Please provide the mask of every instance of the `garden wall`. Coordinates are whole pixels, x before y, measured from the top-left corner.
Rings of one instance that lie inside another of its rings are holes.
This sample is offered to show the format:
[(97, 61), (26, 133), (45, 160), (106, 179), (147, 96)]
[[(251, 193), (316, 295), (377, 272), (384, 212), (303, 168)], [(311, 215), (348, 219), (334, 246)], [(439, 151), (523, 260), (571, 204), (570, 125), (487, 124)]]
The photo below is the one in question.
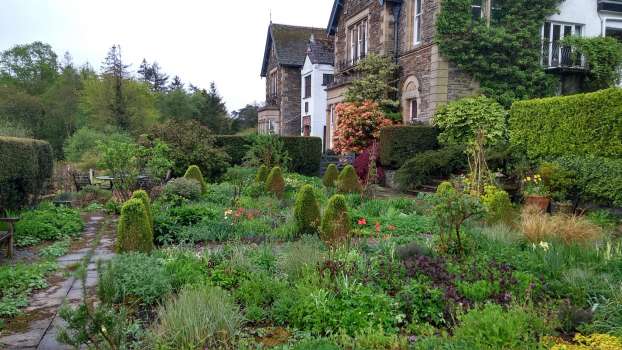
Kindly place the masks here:
[(52, 176), (53, 172), (53, 152), (49, 143), (44, 141), (0, 136), (0, 211), (3, 209), (15, 209), (27, 204), (32, 198), (36, 198), (41, 192)]
[(545, 159), (568, 155), (581, 156), (585, 155), (615, 158), (622, 158), (622, 88), (613, 88), (592, 93), (515, 102), (511, 108), (510, 119), (510, 133), (511, 143), (526, 153), (530, 159)]
[[(318, 175), (322, 153), (322, 142), (321, 138), (315, 137), (289, 136), (281, 137), (288, 154), (291, 159), (290, 170), (304, 175), (313, 176)], [(223, 149), (231, 158), (232, 165), (242, 165), (244, 157), (252, 143), (252, 139), (246, 136), (217, 135), (215, 144)]]

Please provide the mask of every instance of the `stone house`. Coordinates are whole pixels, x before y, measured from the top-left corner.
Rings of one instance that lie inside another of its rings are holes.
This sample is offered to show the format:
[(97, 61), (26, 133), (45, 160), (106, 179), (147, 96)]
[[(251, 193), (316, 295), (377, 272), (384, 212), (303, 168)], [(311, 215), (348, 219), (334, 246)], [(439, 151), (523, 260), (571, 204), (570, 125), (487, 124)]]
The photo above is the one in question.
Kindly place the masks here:
[(258, 122), (258, 133), (271, 133), (286, 136), (297, 136), (301, 135), (302, 120), (301, 115), (301, 70), (305, 63), (310, 38), (314, 37), (318, 40), (329, 40), (325, 28), (312, 28), (270, 23), (269, 27), (261, 71), (261, 77), (266, 79), (266, 101), (263, 107), (259, 109)]
[(438, 107), (450, 101), (476, 94), (479, 89), (479, 83), (461, 71), (440, 55), (438, 46), (434, 40), (436, 29), (436, 19), (440, 12), (441, 0), (335, 0), (332, 10), (328, 27), (328, 33), (335, 36), (335, 74), (334, 83), (327, 88), (327, 120), (328, 148), (332, 148), (336, 123), (335, 106), (344, 100), (344, 94), (350, 83), (356, 76), (354, 69), (357, 63), (371, 53), (392, 57), (400, 67), (399, 92), (404, 123), (428, 122)]

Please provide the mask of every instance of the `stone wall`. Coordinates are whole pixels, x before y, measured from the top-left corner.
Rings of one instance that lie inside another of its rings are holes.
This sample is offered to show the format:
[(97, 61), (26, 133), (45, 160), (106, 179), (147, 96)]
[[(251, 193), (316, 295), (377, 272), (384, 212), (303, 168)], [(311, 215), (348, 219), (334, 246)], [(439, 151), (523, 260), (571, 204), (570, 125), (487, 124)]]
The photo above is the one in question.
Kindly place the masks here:
[(280, 67), (281, 77), (281, 83), (282, 91), (280, 104), (281, 106), (281, 135), (288, 136), (299, 136), (301, 133), (301, 72), (300, 68)]

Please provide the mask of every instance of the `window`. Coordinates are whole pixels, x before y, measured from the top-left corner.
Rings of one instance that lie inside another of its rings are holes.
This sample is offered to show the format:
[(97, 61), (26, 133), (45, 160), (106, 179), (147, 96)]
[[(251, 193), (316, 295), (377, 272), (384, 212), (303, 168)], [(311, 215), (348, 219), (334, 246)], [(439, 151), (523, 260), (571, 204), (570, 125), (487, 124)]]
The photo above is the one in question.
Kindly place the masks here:
[(355, 63), (366, 56), (368, 51), (368, 23), (367, 19), (365, 19), (350, 27), (349, 33), (350, 37), (350, 59), (352, 63)]
[(409, 103), (410, 121), (413, 122), (417, 120), (418, 118), (418, 103), (416, 98), (414, 98), (408, 101)]
[(483, 16), (484, 15), (483, 10), (482, 1), (484, 0), (472, 0), (471, 10), (472, 12), (472, 17), (474, 21), (480, 20)]
[(332, 74), (323, 74), (323, 82), (322, 86), (327, 86), (334, 82), (334, 75)]
[(276, 96), (278, 92), (278, 81), (277, 77), (278, 75), (276, 70), (270, 74), (270, 84), (269, 82), (270, 90), (270, 95), (272, 96)]
[(305, 102), (304, 107), (305, 113), (308, 113), (309, 111), (309, 103), (307, 102)]
[(424, 0), (414, 0), (414, 44), (418, 44), (421, 42), (422, 36), (422, 1)]
[(549, 22), (545, 22), (542, 32), (542, 64), (548, 67), (573, 66), (583, 62), (576, 62), (571, 47), (562, 45), (560, 42), (564, 37), (575, 36), (581, 36), (583, 31), (583, 25), (579, 24)]
[(304, 77), (304, 98), (310, 98), (311, 96), (312, 84), (312, 79), (311, 75)]

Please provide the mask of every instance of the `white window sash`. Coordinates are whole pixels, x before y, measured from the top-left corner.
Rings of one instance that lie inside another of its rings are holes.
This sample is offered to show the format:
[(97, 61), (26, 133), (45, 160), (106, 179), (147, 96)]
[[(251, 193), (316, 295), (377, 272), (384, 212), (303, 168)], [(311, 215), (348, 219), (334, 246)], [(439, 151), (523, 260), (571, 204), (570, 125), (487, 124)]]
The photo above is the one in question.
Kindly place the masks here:
[(421, 19), (423, 10), (423, 6), (422, 1), (424, 0), (414, 0), (414, 10), (413, 8), (414, 16), (414, 44), (419, 44), (421, 41)]

